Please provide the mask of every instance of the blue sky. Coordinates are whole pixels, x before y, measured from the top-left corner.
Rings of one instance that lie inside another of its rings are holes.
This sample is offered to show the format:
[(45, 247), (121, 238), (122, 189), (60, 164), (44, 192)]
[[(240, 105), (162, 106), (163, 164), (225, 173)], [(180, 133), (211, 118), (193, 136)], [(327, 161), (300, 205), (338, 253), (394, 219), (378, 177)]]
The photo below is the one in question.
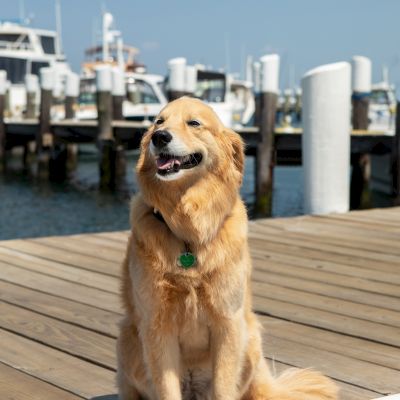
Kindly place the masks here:
[[(99, 25), (102, 7), (113, 13), (117, 28), (122, 31), (125, 43), (133, 45), (141, 50), (139, 60), (147, 65), (150, 72), (165, 74), (167, 59), (178, 56), (185, 56), (190, 63), (200, 62), (218, 68), (228, 66), (232, 72), (242, 72), (246, 54), (257, 58), (269, 52), (278, 52), (281, 57), (281, 88), (286, 87), (292, 74), (297, 82), (307, 70), (322, 64), (350, 59), (353, 54), (369, 56), (373, 63), (373, 81), (379, 81), (383, 64), (389, 66), (391, 81), (400, 86), (400, 0), (229, 0), (204, 0), (200, 1), (182, 0), (61, 0), (64, 50), (73, 69), (78, 71), (83, 58), (84, 49), (93, 43), (93, 26)], [(18, 17), (22, 3), (26, 13), (34, 15), (33, 26), (51, 29), (55, 27), (54, 0), (0, 0), (0, 18)]]

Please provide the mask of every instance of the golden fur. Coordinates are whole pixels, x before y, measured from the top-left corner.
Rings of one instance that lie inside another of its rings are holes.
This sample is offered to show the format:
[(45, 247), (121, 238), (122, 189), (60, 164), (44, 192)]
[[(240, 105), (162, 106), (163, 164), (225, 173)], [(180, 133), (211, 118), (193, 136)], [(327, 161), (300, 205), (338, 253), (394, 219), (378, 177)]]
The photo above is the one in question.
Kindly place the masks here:
[[(218, 118), (210, 108), (198, 100), (183, 98), (169, 104), (161, 111), (157, 125), (153, 125), (143, 137), (137, 171), (141, 192), (132, 202), (131, 211), (132, 231), (123, 268), (122, 295), (126, 315), (121, 324), (118, 342), (118, 382), (120, 399), (127, 400), (147, 399), (152, 400), (223, 400), (331, 400), (336, 398), (336, 386), (327, 378), (311, 370), (290, 370), (277, 378), (273, 378), (262, 355), (260, 325), (252, 310), (250, 281), (251, 265), (247, 241), (247, 217), (245, 208), (238, 194), (244, 167), (243, 145), (240, 136), (223, 126)], [(152, 136), (158, 128), (171, 132), (174, 139), (191, 152), (201, 152), (203, 159), (199, 166), (184, 171), (179, 179), (166, 181), (159, 179), (154, 155), (150, 149)], [(184, 270), (177, 265), (177, 258), (185, 249), (186, 242), (198, 259), (195, 268)], [(154, 216), (153, 209), (159, 210), (166, 222), (161, 221)], [(191, 126), (187, 122), (194, 119), (200, 122), (201, 126)]]

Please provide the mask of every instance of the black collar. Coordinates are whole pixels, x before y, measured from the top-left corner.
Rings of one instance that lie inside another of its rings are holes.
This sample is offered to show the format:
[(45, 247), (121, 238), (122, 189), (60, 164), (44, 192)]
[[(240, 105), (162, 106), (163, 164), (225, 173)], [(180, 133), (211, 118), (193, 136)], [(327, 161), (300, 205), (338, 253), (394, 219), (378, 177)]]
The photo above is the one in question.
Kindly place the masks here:
[(157, 209), (153, 209), (153, 215), (161, 222), (166, 223), (162, 215)]

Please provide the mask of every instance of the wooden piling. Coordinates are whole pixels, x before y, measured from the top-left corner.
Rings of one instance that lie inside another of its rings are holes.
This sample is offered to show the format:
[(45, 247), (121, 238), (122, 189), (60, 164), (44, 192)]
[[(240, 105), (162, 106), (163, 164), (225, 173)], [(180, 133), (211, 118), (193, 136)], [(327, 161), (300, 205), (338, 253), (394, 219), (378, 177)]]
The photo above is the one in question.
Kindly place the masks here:
[[(352, 168), (350, 190), (350, 205), (351, 209), (367, 208), (371, 208), (371, 200), (369, 186), (371, 171), (371, 163), (369, 154), (361, 153), (352, 154), (351, 160)], [(352, 123), (353, 129), (366, 130), (369, 124), (368, 118), (369, 98), (368, 94), (363, 95), (363, 94), (354, 93), (352, 97)]]
[(76, 111), (77, 103), (78, 98), (80, 89), (79, 87), (80, 83), (79, 76), (74, 73), (69, 73), (66, 78), (65, 95), (65, 119), (74, 119)]
[(393, 141), (392, 152), (392, 192), (394, 201), (393, 201), (396, 206), (400, 205), (400, 102), (397, 102), (396, 111), (396, 121), (395, 136)]
[(98, 130), (97, 143), (99, 151), (99, 157), (100, 189), (104, 190), (113, 189), (115, 188), (116, 180), (116, 145), (112, 127), (113, 112), (112, 103), (112, 97), (111, 93), (112, 89), (112, 74), (110, 66), (101, 66), (96, 69), (97, 106), (98, 120)]
[(37, 107), (36, 101), (39, 90), (39, 86), (38, 75), (28, 74), (25, 77), (26, 99), (26, 105), (25, 118), (32, 119), (36, 117), (36, 105)]
[[(369, 122), (368, 118), (369, 100), (371, 88), (371, 62), (368, 58), (360, 56), (354, 56), (352, 61), (353, 71), (352, 120), (353, 129), (365, 130), (368, 129)], [(350, 205), (351, 209), (367, 208), (371, 208), (371, 199), (369, 185), (371, 170), (371, 163), (369, 154), (358, 153), (352, 155), (351, 161), (352, 167), (350, 190)]]
[(50, 117), (51, 119), (51, 109), (53, 98), (53, 90), (55, 82), (54, 71), (50, 68), (45, 67), (40, 70), (40, 77), (41, 95), (39, 121), (39, 128), (36, 135), (36, 151), (38, 155), (39, 159), (44, 159), (43, 154), (43, 143), (45, 135), (51, 135)]
[(256, 194), (255, 215), (258, 217), (268, 217), (272, 215), (273, 176), (275, 161), (274, 137), (277, 103), (278, 95), (275, 93), (262, 93), (259, 95), (260, 109), (259, 121), (260, 137), (260, 141), (257, 146), (256, 153)]
[(123, 102), (126, 94), (124, 74), (118, 67), (112, 68), (112, 114), (114, 120), (124, 120), (123, 113)]
[(259, 126), (260, 130), (260, 141), (257, 146), (256, 155), (256, 191), (255, 214), (258, 217), (267, 217), (272, 215), (273, 176), (275, 160), (274, 133), (275, 127), (279, 80), (279, 56), (274, 54), (261, 57), (262, 78), (261, 83), (260, 108)]
[(4, 170), (6, 166), (6, 132), (4, 120), (5, 106), (5, 96), (7, 89), (7, 74), (5, 70), (0, 70), (0, 171)]

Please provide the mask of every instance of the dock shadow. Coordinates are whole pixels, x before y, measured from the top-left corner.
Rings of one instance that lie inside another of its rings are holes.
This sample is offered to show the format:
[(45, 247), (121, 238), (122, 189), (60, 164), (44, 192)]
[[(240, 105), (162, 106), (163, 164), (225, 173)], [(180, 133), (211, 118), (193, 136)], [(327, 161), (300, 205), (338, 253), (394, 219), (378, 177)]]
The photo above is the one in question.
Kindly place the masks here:
[(107, 395), (97, 396), (90, 399), (91, 400), (118, 400), (118, 394), (111, 394)]

